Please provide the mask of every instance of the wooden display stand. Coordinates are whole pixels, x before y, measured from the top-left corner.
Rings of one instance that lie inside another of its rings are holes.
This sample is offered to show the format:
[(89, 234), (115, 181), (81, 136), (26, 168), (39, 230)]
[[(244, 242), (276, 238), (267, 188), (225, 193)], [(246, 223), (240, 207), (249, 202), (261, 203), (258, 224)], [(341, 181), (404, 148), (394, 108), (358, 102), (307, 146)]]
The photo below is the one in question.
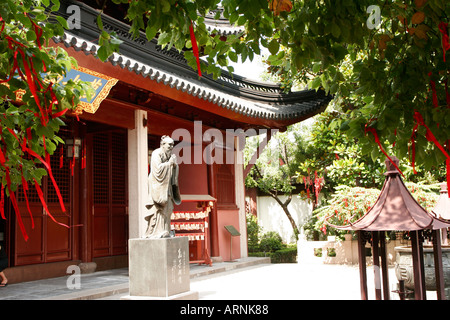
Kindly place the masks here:
[(175, 237), (187, 237), (189, 241), (189, 263), (207, 264), (207, 265), (212, 266), (212, 261), (208, 251), (208, 221), (209, 214), (216, 199), (208, 195), (181, 195), (182, 202), (197, 202), (196, 210), (173, 211), (171, 218), (171, 228), (175, 233)]

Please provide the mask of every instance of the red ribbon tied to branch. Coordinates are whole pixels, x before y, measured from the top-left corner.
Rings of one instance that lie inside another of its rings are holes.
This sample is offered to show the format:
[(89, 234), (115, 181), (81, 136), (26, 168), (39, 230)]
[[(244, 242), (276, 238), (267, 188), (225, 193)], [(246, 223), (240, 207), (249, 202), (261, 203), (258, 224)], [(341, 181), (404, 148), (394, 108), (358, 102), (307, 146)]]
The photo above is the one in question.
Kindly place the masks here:
[[(426, 129), (426, 139), (429, 141), (434, 143), (437, 147), (444, 155), (446, 158), (447, 183), (448, 188), (450, 188), (450, 156), (449, 154), (444, 148), (437, 140), (433, 133), (425, 123), (422, 115), (417, 111), (415, 111), (414, 115), (414, 119), (416, 122), (416, 124), (413, 130), (413, 134), (412, 138), (413, 138), (418, 127), (420, 125), (424, 126)], [(413, 169), (414, 167), (414, 162), (413, 164)], [(414, 151), (413, 149), (413, 153), (414, 155)], [(416, 174), (415, 170), (414, 171)], [(449, 196), (450, 198), (450, 193)]]
[(199, 77), (203, 76), (202, 75), (200, 66), (199, 51), (195, 35), (193, 27), (192, 20), (191, 23), (189, 27), (190, 33), (191, 42), (194, 56), (196, 57), (197, 67), (197, 69)]
[(428, 75), (430, 78), (430, 83), (432, 94), (433, 107), (438, 108), (439, 105), (438, 100), (436, 89), (436, 85), (435, 81), (432, 80), (432, 72), (429, 72)]
[(448, 23), (440, 22), (438, 26), (440, 31), (442, 35), (442, 41), (443, 53), (443, 57), (444, 63), (446, 60), (446, 51), (450, 49), (449, 37), (448, 32)]
[(396, 164), (391, 158), (384, 150), (379, 139), (377, 132), (374, 127), (367, 127), (367, 125), (366, 124), (365, 132), (367, 135), (367, 132), (370, 132), (374, 135), (375, 141), (378, 145), (381, 151), (388, 159), (402, 176), (404, 177), (403, 173), (402, 172)]

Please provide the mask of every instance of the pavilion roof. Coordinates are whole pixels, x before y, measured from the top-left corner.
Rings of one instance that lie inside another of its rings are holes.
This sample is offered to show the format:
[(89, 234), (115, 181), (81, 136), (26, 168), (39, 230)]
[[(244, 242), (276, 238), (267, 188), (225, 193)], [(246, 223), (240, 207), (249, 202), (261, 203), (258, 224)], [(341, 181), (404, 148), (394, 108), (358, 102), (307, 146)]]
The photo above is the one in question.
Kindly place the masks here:
[[(410, 231), (428, 229), (438, 229), (450, 227), (450, 225), (444, 221), (435, 217), (418, 204), (404, 184), (398, 172), (389, 160), (386, 160), (387, 173), (385, 173), (386, 177), (382, 190), (376, 202), (370, 210), (363, 216), (355, 222), (345, 226), (332, 226), (340, 229), (347, 230), (382, 231), (394, 230), (403, 231)], [(396, 164), (398, 168), (398, 158), (392, 157), (392, 159)]]

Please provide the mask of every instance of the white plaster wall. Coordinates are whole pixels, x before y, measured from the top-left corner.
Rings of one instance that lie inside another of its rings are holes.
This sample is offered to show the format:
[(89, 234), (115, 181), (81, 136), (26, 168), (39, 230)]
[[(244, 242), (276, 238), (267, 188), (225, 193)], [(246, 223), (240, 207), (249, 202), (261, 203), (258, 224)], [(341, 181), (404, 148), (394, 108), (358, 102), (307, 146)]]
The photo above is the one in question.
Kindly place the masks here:
[[(263, 228), (263, 232), (274, 231), (278, 232), (286, 243), (295, 243), (294, 233), (291, 225), (286, 215), (280, 205), (270, 196), (257, 196), (257, 208), (258, 224)], [(293, 196), (292, 200), (288, 207), (292, 216), (300, 230), (303, 225), (307, 223), (312, 214), (312, 205), (309, 201), (305, 201), (296, 196)], [(281, 195), (280, 199), (284, 202), (287, 198)]]

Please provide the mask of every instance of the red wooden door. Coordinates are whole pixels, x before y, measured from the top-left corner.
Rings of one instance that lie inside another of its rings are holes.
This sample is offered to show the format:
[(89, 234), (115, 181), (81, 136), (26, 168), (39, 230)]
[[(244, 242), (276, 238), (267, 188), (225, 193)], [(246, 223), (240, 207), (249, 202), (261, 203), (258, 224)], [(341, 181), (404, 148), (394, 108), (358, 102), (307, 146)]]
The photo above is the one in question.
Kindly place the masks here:
[[(72, 242), (73, 228), (68, 228), (55, 223), (44, 210), (34, 186), (30, 183), (27, 195), (30, 209), (32, 214), (32, 219), (29, 215), (24, 195), (21, 187), (17, 193), (18, 204), (22, 219), (29, 237), (28, 241), (25, 241), (20, 230), (17, 221), (15, 224), (15, 239), (14, 262), (15, 266), (39, 263), (72, 260)], [(68, 226), (72, 226), (72, 213), (71, 202), (73, 186), (73, 180), (70, 168), (70, 159), (63, 157), (63, 165), (60, 169), (60, 155), (58, 151), (50, 159), (53, 174), (61, 193), (66, 212), (63, 212), (55, 189), (49, 177), (47, 176), (43, 178), (41, 188), (50, 213), (57, 221)], [(63, 146), (64, 156), (67, 147)], [(31, 226), (34, 220), (34, 228)]]
[(98, 257), (127, 254), (128, 227), (128, 216), (127, 212), (128, 198), (127, 175), (127, 135), (126, 131), (120, 130), (97, 133), (93, 134), (93, 242), (93, 257)]

